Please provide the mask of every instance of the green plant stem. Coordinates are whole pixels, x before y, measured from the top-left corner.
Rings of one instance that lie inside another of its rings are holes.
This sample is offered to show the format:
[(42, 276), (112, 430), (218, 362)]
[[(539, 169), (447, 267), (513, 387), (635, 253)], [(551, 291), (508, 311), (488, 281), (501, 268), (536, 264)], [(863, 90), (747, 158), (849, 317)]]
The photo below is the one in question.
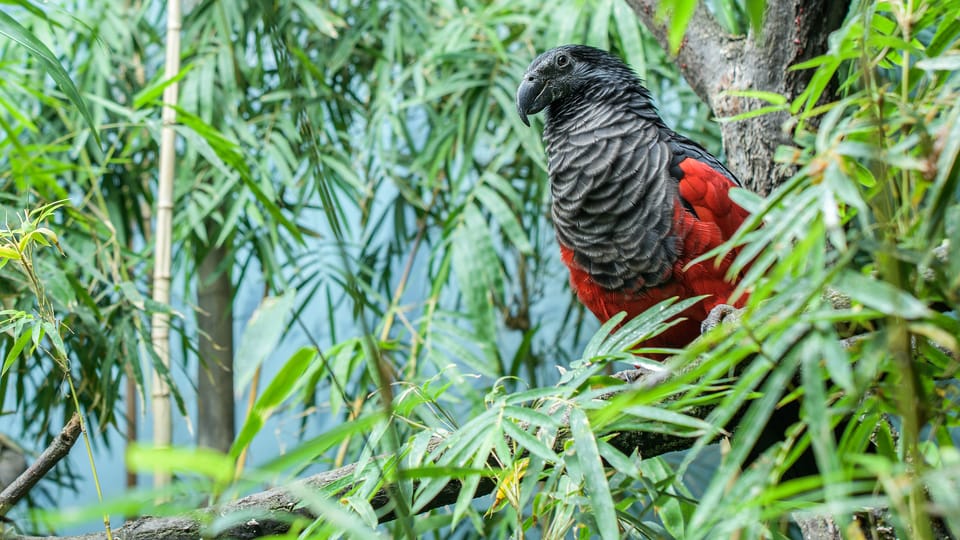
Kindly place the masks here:
[[(103, 503), (102, 491), (94, 458), (84, 417), (79, 404), (78, 395), (71, 375), (68, 370), (65, 374), (69, 385), (72, 399), (79, 417), (80, 427), (92, 472), (92, 476), (99, 503)], [(103, 520), (106, 536), (108, 540), (113, 540), (109, 514), (105, 512), (103, 515)]]
[[(886, 320), (887, 345), (894, 362), (899, 379), (896, 384), (895, 397), (898, 414), (902, 418), (901, 439), (904, 460), (910, 479), (906, 505), (908, 509), (911, 537), (920, 540), (929, 540), (933, 539), (929, 518), (924, 507), (925, 494), (919, 481), (923, 460), (919, 450), (920, 426), (920, 411), (923, 400), (921, 389), (913, 363), (913, 351), (911, 345), (911, 335), (903, 318), (898, 316), (889, 316)], [(896, 251), (898, 225), (896, 212), (898, 195), (885, 167), (881, 163), (878, 178), (888, 178), (874, 202), (874, 212), (877, 218), (884, 245), (877, 258), (878, 271), (885, 280), (899, 289), (908, 290), (908, 284), (900, 261), (892, 254)], [(886, 139), (881, 132), (881, 147)], [(878, 120), (882, 120), (882, 113), (878, 109)]]

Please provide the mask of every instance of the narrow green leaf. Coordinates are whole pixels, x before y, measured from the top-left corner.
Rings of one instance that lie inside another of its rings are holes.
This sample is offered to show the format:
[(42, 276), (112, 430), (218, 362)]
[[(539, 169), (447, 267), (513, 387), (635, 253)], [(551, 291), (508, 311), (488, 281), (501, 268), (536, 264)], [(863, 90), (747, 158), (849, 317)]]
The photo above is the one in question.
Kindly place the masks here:
[(661, 3), (658, 8), (657, 13), (660, 18), (665, 16), (669, 17), (668, 26), (668, 41), (670, 53), (674, 55), (678, 53), (679, 49), (688, 25), (696, 9), (697, 0), (669, 0)]
[(724, 123), (735, 122), (757, 117), (786, 110), (786, 106), (776, 105), (769, 105), (750, 110), (733, 116), (718, 118), (717, 121)]
[(7, 372), (16, 360), (23, 349), (31, 340), (31, 332), (21, 332), (19, 335), (5, 358), (0, 376), (6, 375)]
[(262, 428), (265, 422), (272, 414), (273, 410), (297, 390), (307, 378), (304, 375), (309, 369), (316, 356), (316, 350), (311, 347), (303, 347), (294, 353), (276, 375), (256, 402), (239, 433), (230, 451), (230, 456), (235, 459), (240, 453), (253, 439)]
[(165, 89), (172, 84), (181, 81), (192, 69), (195, 64), (191, 63), (181, 67), (179, 72), (169, 79), (162, 79), (150, 84), (141, 90), (134, 96), (133, 103), (133, 109), (140, 109), (147, 105), (160, 99)]
[(384, 419), (381, 413), (364, 414), (364, 415), (356, 419), (338, 424), (328, 429), (321, 434), (305, 441), (272, 460), (258, 467), (258, 471), (272, 473), (280, 473), (286, 470), (291, 477), (295, 477), (304, 469), (312, 465), (330, 449), (346, 440), (370, 432)]
[(628, 6), (627, 2), (616, 0), (613, 4), (613, 17), (620, 40), (621, 49), (628, 63), (642, 80), (647, 80), (647, 60), (638, 19)]
[(746, 0), (745, 2), (747, 14), (751, 24), (752, 29), (755, 34), (759, 35), (761, 31), (763, 23), (764, 13), (766, 5), (766, 0)]
[(835, 287), (849, 296), (854, 300), (887, 315), (902, 317), (908, 319), (918, 319), (928, 316), (930, 311), (925, 304), (906, 291), (898, 289), (886, 281), (866, 276), (851, 270), (846, 270), (838, 275), (834, 283)]
[[(493, 298), (502, 298), (504, 281), (502, 265), (491, 237), (489, 227), (476, 204), (467, 204), (463, 210), (463, 221), (456, 230), (452, 238), (453, 268), (467, 307), (466, 315), (472, 322), (477, 335), (483, 339), (485, 345), (491, 345), (496, 332), (496, 323)], [(484, 350), (489, 361), (496, 359), (496, 351)]]
[(582, 357), (585, 359), (595, 358), (601, 355), (601, 349), (605, 341), (609, 338), (611, 334), (626, 316), (626, 312), (620, 312), (613, 316), (598, 329), (586, 346)]
[(127, 453), (126, 460), (129, 467), (134, 470), (141, 471), (183, 472), (199, 474), (220, 483), (227, 483), (233, 478), (234, 468), (234, 460), (219, 451), (207, 448), (186, 448), (166, 447), (158, 448), (135, 444), (130, 447)]
[(263, 298), (260, 304), (253, 312), (242, 335), (236, 362), (236, 389), (243, 390), (252, 379), (255, 372), (276, 348), (281, 338), (287, 330), (287, 321), (293, 309), (296, 296), (296, 289), (289, 289), (280, 297), (270, 296)]
[(560, 427), (560, 420), (555, 416), (546, 414), (538, 410), (526, 407), (520, 407), (509, 405), (503, 408), (503, 413), (505, 417), (515, 419), (533, 425), (540, 427)]
[(8, 259), (13, 260), (20, 260), (21, 258), (20, 253), (16, 249), (6, 246), (0, 246), (0, 258)]
[(603, 1), (601, 2), (595, 2), (590, 13), (588, 33), (587, 34), (587, 42), (599, 48), (606, 50), (610, 50), (609, 36), (610, 18), (613, 2), (609, 1)]
[(623, 412), (636, 417), (654, 421), (659, 423), (693, 430), (688, 433), (692, 436), (713, 431), (713, 425), (707, 421), (694, 417), (665, 409), (659, 406), (634, 405), (626, 408)]
[(609, 465), (619, 473), (638, 480), (643, 476), (637, 464), (638, 460), (635, 461), (607, 442), (601, 439), (597, 441), (599, 452)]
[(938, 57), (922, 59), (916, 63), (916, 67), (926, 70), (937, 71), (948, 71), (952, 72), (960, 70), (960, 52), (953, 52)]
[(556, 453), (542, 441), (528, 432), (522, 429), (513, 422), (509, 421), (504, 421), (502, 425), (504, 432), (532, 454), (537, 456), (549, 463), (554, 464), (559, 462), (560, 460)]
[(600, 537), (606, 540), (620, 539), (620, 532), (615, 510), (614, 502), (611, 494), (598, 447), (586, 415), (582, 410), (576, 407), (570, 407), (570, 427), (574, 443), (572, 447), (584, 478), (584, 486), (591, 504)]
[[(465, 515), (472, 504), (473, 498), (480, 481), (481, 475), (471, 475), (464, 480), (453, 511), (453, 527)], [(489, 429), (485, 431), (486, 436), (483, 439), (478, 441), (480, 443), (472, 454), (472, 466), (478, 469), (485, 467), (495, 443), (495, 438), (500, 438), (502, 441), (503, 433), (501, 429)]]
[(83, 97), (64, 68), (59, 62), (52, 51), (17, 21), (5, 12), (0, 9), (0, 34), (23, 46), (34, 57), (43, 65), (47, 72), (61, 88), (67, 97), (79, 111), (90, 129), (97, 144), (98, 150), (101, 143), (97, 127)]
[(494, 219), (499, 223), (510, 242), (523, 254), (532, 254), (533, 250), (526, 233), (516, 215), (504, 200), (499, 193), (481, 184), (475, 192), (476, 197), (491, 214)]
[(730, 96), (743, 97), (757, 99), (764, 101), (772, 105), (779, 105), (781, 106), (789, 104), (787, 98), (781, 94), (774, 92), (755, 90), (727, 90), (720, 93), (720, 96)]

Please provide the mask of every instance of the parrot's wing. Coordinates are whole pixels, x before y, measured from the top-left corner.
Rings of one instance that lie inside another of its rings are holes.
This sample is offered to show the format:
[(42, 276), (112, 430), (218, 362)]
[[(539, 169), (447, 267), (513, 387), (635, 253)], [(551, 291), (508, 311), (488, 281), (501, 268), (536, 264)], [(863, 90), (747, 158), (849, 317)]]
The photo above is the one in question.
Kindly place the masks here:
[(679, 194), (687, 208), (691, 210), (700, 221), (716, 223), (720, 230), (723, 241), (729, 239), (748, 216), (748, 212), (731, 200), (729, 193), (730, 188), (741, 186), (736, 177), (714, 157), (693, 142), (685, 144), (673, 143), (670, 148), (674, 151), (674, 161), (671, 167), (671, 173), (679, 182)]

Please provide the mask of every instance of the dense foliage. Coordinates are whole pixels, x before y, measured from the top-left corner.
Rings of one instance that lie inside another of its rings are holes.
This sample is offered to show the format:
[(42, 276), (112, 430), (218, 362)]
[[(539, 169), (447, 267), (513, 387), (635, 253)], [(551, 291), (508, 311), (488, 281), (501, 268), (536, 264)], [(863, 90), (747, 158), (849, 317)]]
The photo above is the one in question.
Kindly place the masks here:
[[(751, 297), (738, 322), (714, 331), (667, 363), (674, 375), (655, 387), (621, 387), (605, 374), (643, 361), (624, 351), (658, 328), (671, 309), (600, 331), (569, 296), (546, 214), (548, 193), (539, 131), (520, 124), (512, 96), (526, 63), (540, 50), (574, 40), (620, 52), (649, 84), (669, 123), (719, 152), (718, 130), (662, 52), (620, 0), (537, 2), (528, 1), (208, 2), (188, 6), (184, 22), (175, 231), (180, 304), (191, 306), (198, 259), (213, 244), (231, 246), (234, 282), (260, 285), (264, 297), (236, 356), (243, 390), (264, 361), (282, 364), (251, 407), (230, 453), (137, 449), (128, 458), (139, 468), (169, 468), (182, 476), (180, 505), (229, 498), (264, 482), (283, 484), (307, 470), (359, 461), (357, 491), (333, 500), (309, 496), (307, 504), (326, 519), (303, 525), (304, 536), (359, 535), (569, 536), (674, 538), (777, 537), (794, 509), (833, 514), (844, 527), (864, 505), (891, 508), (890, 523), (902, 537), (925, 538), (934, 513), (960, 533), (960, 460), (954, 446), (960, 254), (948, 247), (960, 224), (957, 159), (960, 152), (959, 1), (858, 2), (831, 41), (831, 52), (796, 68), (816, 71), (807, 93), (792, 101), (758, 93), (774, 110), (789, 109), (795, 143), (778, 157), (797, 172), (765, 200), (742, 191), (736, 197), (756, 217), (742, 233), (740, 263), (753, 262), (742, 287)], [(18, 1), (17, 20), (3, 20), (0, 102), (0, 203), (5, 224), (0, 242), (30, 236), (16, 251), (0, 251), (0, 358), (5, 358), (0, 394), (24, 421), (20, 444), (40, 449), (74, 405), (64, 397), (64, 370), (72, 374), (80, 404), (95, 430), (121, 429), (122, 379), (132, 377), (143, 391), (152, 369), (144, 315), (158, 309), (173, 311), (185, 360), (195, 346), (192, 317), (146, 301), (159, 122), (163, 12), (155, 3), (84, 1), (43, 12)], [(309, 410), (305, 422), (334, 427), (245, 472), (235, 462), (273, 414)], [(628, 429), (690, 438), (691, 450), (678, 459), (626, 456), (609, 443), (609, 435)], [(800, 420), (788, 439), (751, 465), (743, 463), (767, 418), (790, 403), (800, 403)], [(735, 415), (746, 414), (710, 478), (693, 493), (686, 474)], [(378, 530), (366, 495), (393, 481), (397, 521)], [(410, 517), (452, 477), (464, 482), (458, 504), (415, 520)], [(711, 4), (730, 31), (740, 31), (756, 2)], [(781, 481), (781, 476), (806, 447), (812, 447), (820, 474)], [(63, 66), (80, 91), (102, 145), (64, 82), (46, 75), (51, 61)], [(471, 505), (473, 491), (484, 477), (499, 482), (494, 502)], [(128, 497), (120, 507), (126, 513), (177, 511)], [(41, 222), (23, 211), (66, 200)], [(288, 359), (268, 354), (279, 342), (297, 349)], [(188, 413), (192, 388), (178, 388), (179, 404)], [(46, 59), (28, 40), (43, 41), (55, 56)], [(42, 246), (53, 230), (63, 252)], [(28, 260), (41, 286), (17, 265)], [(402, 456), (389, 462), (369, 459), (383, 452)], [(570, 435), (566, 445), (553, 446), (557, 434)], [(425, 451), (436, 434), (444, 443)]]

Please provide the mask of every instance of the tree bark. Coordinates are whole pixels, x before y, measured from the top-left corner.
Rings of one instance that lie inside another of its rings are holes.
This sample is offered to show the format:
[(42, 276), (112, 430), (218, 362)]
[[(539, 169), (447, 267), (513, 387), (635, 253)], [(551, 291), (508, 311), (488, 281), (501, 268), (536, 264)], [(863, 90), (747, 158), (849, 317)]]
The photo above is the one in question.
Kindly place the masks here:
[(81, 432), (81, 423), (79, 414), (75, 413), (66, 425), (50, 444), (32, 464), (0, 492), (0, 516), (5, 516), (11, 508), (25, 496), (49, 471), (67, 455), (76, 442)]
[[(197, 255), (202, 259), (198, 267), (197, 280), (198, 309), (196, 315), (199, 332), (197, 384), (197, 445), (227, 452), (232, 444), (235, 436), (235, 416), (233, 358), (233, 286), (231, 274), (232, 257), (228, 246), (214, 246)], [(220, 233), (220, 228), (208, 220), (207, 237), (212, 243)]]
[[(791, 71), (790, 66), (828, 52), (827, 37), (841, 25), (850, 7), (849, 0), (769, 0), (759, 37), (752, 32), (746, 37), (729, 35), (720, 27), (703, 2), (699, 2), (675, 59), (681, 73), (695, 91), (712, 109), (718, 118), (732, 117), (758, 108), (767, 104), (756, 99), (724, 95), (726, 91), (757, 90), (781, 94), (790, 103), (804, 91), (810, 79), (811, 70)], [(727, 164), (740, 178), (746, 188), (763, 195), (768, 194), (794, 172), (778, 165), (773, 160), (778, 145), (791, 143), (789, 116), (785, 111), (733, 122), (726, 122), (721, 127)], [(642, 22), (663, 47), (667, 48), (666, 22), (656, 19), (657, 0), (627, 0)]]

